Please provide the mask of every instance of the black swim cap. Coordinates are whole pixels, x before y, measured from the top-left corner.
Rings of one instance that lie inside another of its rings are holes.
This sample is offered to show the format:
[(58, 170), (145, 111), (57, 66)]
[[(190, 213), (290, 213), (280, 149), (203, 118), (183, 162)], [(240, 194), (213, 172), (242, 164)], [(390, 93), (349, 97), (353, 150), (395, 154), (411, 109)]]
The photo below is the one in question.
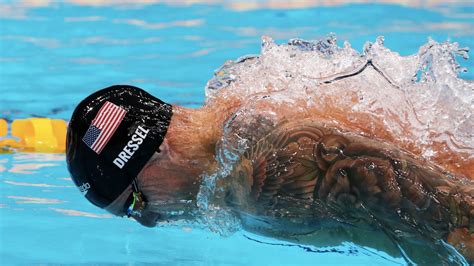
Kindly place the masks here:
[(99, 207), (104, 208), (115, 200), (131, 183), (162, 143), (167, 131), (172, 114), (172, 107), (139, 88), (125, 85), (117, 85), (100, 90), (87, 97), (76, 107), (68, 126), (66, 145), (66, 158), (69, 171), (75, 184), (90, 202)]

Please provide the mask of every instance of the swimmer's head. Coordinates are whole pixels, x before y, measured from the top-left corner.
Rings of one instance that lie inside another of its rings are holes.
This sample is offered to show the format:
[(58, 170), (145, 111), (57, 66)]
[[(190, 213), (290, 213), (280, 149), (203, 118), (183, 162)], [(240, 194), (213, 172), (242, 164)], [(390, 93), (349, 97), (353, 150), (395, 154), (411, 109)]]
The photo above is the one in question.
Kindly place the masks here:
[(168, 129), (172, 114), (172, 107), (139, 88), (125, 85), (117, 85), (100, 90), (87, 97), (76, 107), (68, 126), (66, 146), (67, 165), (75, 184), (89, 201), (100, 208), (104, 208), (110, 204), (129, 186), (162, 143)]

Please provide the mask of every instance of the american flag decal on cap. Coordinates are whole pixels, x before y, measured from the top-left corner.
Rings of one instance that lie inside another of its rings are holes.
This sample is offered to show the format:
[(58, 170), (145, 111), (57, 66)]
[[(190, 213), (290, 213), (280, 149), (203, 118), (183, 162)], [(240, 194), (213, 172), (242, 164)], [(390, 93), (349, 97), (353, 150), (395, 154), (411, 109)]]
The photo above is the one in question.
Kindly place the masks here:
[(120, 124), (124, 117), (126, 113), (124, 109), (108, 101), (106, 101), (97, 114), (92, 123), (85, 134), (82, 140), (86, 145), (98, 154), (100, 154), (102, 150), (110, 139)]

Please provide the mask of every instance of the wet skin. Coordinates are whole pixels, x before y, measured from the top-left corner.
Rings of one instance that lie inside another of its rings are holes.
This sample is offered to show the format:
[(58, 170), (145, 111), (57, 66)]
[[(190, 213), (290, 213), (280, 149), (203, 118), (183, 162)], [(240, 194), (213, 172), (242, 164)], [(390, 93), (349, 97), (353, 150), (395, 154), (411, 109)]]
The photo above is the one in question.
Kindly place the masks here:
[[(405, 152), (385, 143), (339, 130), (335, 130), (311, 120), (301, 120), (283, 124), (265, 137), (251, 144), (232, 173), (230, 180), (237, 180), (235, 184), (229, 186), (230, 193), (228, 200), (233, 207), (257, 215), (285, 217), (287, 213), (278, 210), (292, 210), (291, 217), (302, 208), (301, 216), (325, 218), (328, 213), (340, 220), (356, 225), (362, 221), (379, 226), (396, 242), (399, 238), (395, 231), (417, 233), (427, 239), (435, 240), (443, 239), (454, 245), (468, 260), (472, 261), (474, 220), (474, 183), (470, 180), (453, 176), (428, 162), (417, 159)], [(320, 209), (327, 208), (327, 214)], [(306, 203), (309, 207), (303, 207), (302, 203)]]
[[(418, 150), (416, 141), (399, 140), (373, 117), (360, 113), (367, 123), (353, 124), (338, 115), (345, 110), (333, 107), (330, 113), (322, 107), (316, 109), (308, 107), (302, 112), (287, 105), (277, 105), (266, 101), (256, 102), (256, 110), (270, 110), (277, 114), (275, 131), (267, 137), (254, 140), (231, 175), (238, 185), (230, 185), (231, 194), (227, 203), (242, 211), (259, 215), (274, 207), (275, 201), (280, 195), (287, 195), (300, 200), (316, 199), (358, 217), (374, 215), (389, 228), (410, 227), (409, 223), (401, 218), (399, 211), (417, 220), (422, 228), (435, 228), (435, 238), (448, 240), (470, 261), (474, 261), (473, 254), (474, 188), (471, 176), (464, 174), (466, 169), (473, 168), (469, 161), (458, 160), (467, 166), (459, 170), (445, 161), (443, 168), (451, 170), (450, 174), (441, 168), (416, 157)], [(185, 212), (179, 216), (168, 215), (161, 211), (169, 202), (174, 208), (193, 209), (179, 201), (188, 200), (195, 203), (196, 195), (199, 189), (201, 173), (211, 173), (218, 168), (215, 158), (216, 146), (222, 134), (222, 125), (242, 103), (228, 99), (223, 103), (192, 110), (175, 107), (169, 130), (164, 142), (159, 148), (160, 152), (151, 159), (138, 176), (139, 187), (149, 202), (162, 202), (162, 206), (148, 205), (140, 217), (132, 216), (142, 225), (152, 227), (158, 222), (179, 219), (192, 219), (192, 212)], [(124, 216), (125, 203), (131, 192), (130, 187), (106, 209), (112, 214)], [(267, 167), (277, 160), (280, 167)], [(247, 129), (247, 134), (252, 135), (252, 129)], [(338, 123), (333, 123), (335, 117), (339, 118)], [(277, 152), (276, 158), (268, 155)], [(285, 123), (290, 117), (293, 123)], [(292, 133), (293, 137), (281, 136)], [(443, 150), (442, 145), (434, 149)], [(249, 125), (237, 125), (244, 128)]]

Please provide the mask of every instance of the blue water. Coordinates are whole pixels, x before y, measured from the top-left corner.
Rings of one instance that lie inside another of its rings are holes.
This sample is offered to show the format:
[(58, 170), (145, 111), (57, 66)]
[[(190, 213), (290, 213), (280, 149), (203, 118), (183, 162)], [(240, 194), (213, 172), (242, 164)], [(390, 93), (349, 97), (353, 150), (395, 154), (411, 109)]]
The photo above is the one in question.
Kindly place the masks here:
[[(164, 101), (189, 107), (200, 107), (204, 101), (204, 87), (214, 70), (226, 61), (247, 54), (260, 53), (260, 35), (269, 35), (280, 43), (292, 38), (317, 39), (335, 31), (340, 43), (346, 39), (360, 52), (365, 41), (374, 41), (377, 36), (384, 35), (386, 47), (403, 55), (415, 53), (431, 37), (437, 41), (452, 40), (463, 46), (474, 47), (474, 9), (472, 5), (448, 5), (408, 7), (399, 5), (351, 4), (327, 7), (237, 10), (228, 5), (190, 5), (174, 6), (161, 4), (108, 6), (90, 6), (65, 2), (55, 2), (43, 5), (19, 4), (14, 0), (0, 3), (0, 116), (9, 120), (34, 116), (42, 116), (67, 119), (78, 102), (93, 91), (114, 84), (131, 84), (146, 89)], [(403, 259), (391, 257), (383, 252), (356, 246), (350, 243), (333, 247), (310, 247), (268, 238), (242, 231), (225, 238), (201, 228), (177, 225), (150, 229), (142, 227), (131, 220), (113, 217), (89, 204), (72, 184), (62, 155), (16, 153), (0, 155), (0, 264), (65, 263), (91, 263), (134, 264), (147, 263), (169, 265), (275, 265), (340, 264), (397, 265), (405, 263)], [(463, 78), (474, 80), (473, 60), (460, 62), (472, 72), (462, 74)]]

